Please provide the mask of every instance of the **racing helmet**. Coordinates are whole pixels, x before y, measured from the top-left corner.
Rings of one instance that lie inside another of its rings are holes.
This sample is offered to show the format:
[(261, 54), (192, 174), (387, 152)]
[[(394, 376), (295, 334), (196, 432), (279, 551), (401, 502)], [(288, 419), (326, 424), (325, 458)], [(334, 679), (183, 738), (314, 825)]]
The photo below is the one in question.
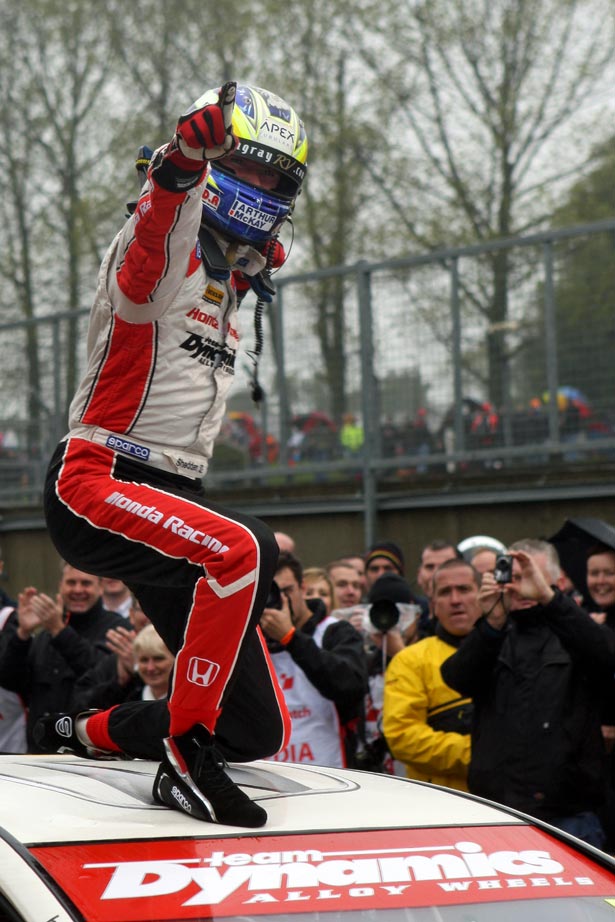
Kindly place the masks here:
[[(264, 89), (240, 84), (237, 89), (231, 127), (238, 140), (237, 149), (228, 156), (212, 162), (203, 196), (203, 221), (229, 238), (258, 247), (274, 237), (291, 213), (306, 174), (308, 145), (304, 125), (292, 107), (278, 96)], [(194, 105), (204, 105), (209, 95), (218, 91), (210, 91)], [(268, 178), (261, 185), (257, 174), (262, 171)]]

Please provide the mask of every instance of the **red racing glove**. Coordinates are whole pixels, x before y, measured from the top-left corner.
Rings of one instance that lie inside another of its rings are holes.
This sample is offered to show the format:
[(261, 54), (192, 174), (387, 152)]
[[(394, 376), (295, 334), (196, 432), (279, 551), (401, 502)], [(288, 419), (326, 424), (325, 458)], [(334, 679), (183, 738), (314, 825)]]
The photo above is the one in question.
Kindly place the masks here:
[(199, 108), (194, 107), (179, 119), (173, 144), (181, 154), (195, 165), (194, 161), (206, 161), (215, 160), (225, 156), (235, 148), (237, 141), (232, 131), (232, 120), (237, 84), (233, 81), (229, 81), (220, 88), (217, 102), (207, 104)]
[[(236, 93), (236, 82), (230, 80), (217, 91), (209, 91), (195, 103), (189, 111), (179, 118), (173, 140), (155, 156), (152, 162), (152, 174), (161, 187), (174, 192), (184, 192), (198, 184), (208, 161), (219, 159), (235, 149), (237, 140), (232, 131), (232, 118)], [(211, 100), (200, 105), (201, 100)]]

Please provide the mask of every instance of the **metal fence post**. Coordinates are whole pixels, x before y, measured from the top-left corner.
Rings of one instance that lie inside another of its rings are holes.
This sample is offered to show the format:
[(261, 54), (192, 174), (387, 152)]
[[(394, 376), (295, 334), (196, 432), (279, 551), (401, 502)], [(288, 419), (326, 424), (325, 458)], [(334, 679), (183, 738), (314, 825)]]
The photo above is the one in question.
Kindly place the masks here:
[(554, 443), (559, 442), (559, 417), (557, 396), (559, 387), (558, 374), (556, 319), (553, 279), (553, 242), (549, 240), (544, 243), (543, 248), (545, 281), (544, 290), (545, 360), (547, 375), (547, 388), (549, 393), (548, 414), (549, 440)]
[(279, 426), (280, 464), (286, 465), (288, 461), (288, 444), (290, 432), (290, 409), (286, 384), (284, 331), (283, 316), (283, 293), (284, 289), (281, 284), (277, 289), (274, 305), (275, 350), (276, 370), (278, 381), (279, 409)]
[[(65, 365), (57, 357), (53, 365), (53, 422), (52, 445), (59, 441), (66, 426), (62, 395), (61, 370)], [(58, 357), (62, 355), (60, 337), (60, 319), (55, 319), (52, 324), (52, 355)]]
[(371, 301), (371, 275), (366, 261), (360, 261), (357, 265), (357, 285), (359, 316), (361, 367), (361, 383), (362, 409), (364, 432), (363, 455), (363, 496), (364, 542), (365, 547), (371, 546), (375, 539), (377, 510), (376, 475), (372, 462), (373, 452), (377, 452), (379, 424), (377, 390), (373, 361), (373, 352), (374, 346)]
[(455, 255), (451, 260), (450, 273), (450, 281), (451, 287), (450, 294), (452, 329), (453, 376), (455, 449), (456, 452), (463, 451), (465, 446), (463, 419), (463, 402), (461, 325), (461, 321), (459, 297), (459, 274), (458, 259)]

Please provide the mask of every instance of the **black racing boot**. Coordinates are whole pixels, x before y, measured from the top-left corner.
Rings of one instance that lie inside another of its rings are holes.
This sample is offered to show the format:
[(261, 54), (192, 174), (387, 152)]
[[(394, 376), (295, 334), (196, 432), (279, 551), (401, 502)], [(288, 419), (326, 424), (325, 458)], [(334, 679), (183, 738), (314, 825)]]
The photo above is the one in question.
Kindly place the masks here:
[(40, 752), (49, 753), (67, 753), (90, 758), (98, 758), (110, 755), (87, 746), (80, 741), (76, 733), (76, 723), (79, 718), (98, 713), (97, 708), (73, 714), (63, 713), (56, 713), (39, 718), (34, 725), (32, 733), (33, 739)]
[(224, 760), (215, 748), (212, 737), (204, 727), (197, 725), (184, 735), (164, 739), (165, 755), (156, 776), (153, 792), (155, 800), (169, 807), (180, 810), (195, 818), (209, 822), (254, 828), (264, 825), (267, 819), (266, 811), (246, 795), (226, 774)]

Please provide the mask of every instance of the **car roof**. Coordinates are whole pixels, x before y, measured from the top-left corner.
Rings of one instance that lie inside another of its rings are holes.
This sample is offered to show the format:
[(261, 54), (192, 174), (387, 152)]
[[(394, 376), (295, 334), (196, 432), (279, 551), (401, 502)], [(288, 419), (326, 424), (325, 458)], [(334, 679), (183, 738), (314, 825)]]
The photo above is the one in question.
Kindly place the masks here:
[(97, 761), (68, 756), (0, 756), (0, 915), (26, 922), (92, 920), (99, 922), (160, 922), (264, 916), (297, 913), (316, 921), (325, 912), (376, 911), (480, 902), (591, 897), (615, 904), (615, 862), (570, 837), (559, 839), (531, 819), (463, 793), (400, 778), (361, 772), (269, 762), (229, 766), (229, 774), (252, 798), (263, 803), (269, 816), (265, 826), (256, 830), (205, 823), (153, 802), (152, 790), (157, 764), (145, 761)]
[[(184, 836), (237, 836), (238, 828), (203, 823), (181, 813), (153, 803), (152, 789), (157, 763), (145, 761), (96, 761), (66, 755), (46, 756), (14, 756), (0, 756), (1, 825), (20, 841), (31, 844)], [(518, 816), (458, 792), (395, 777), (360, 772), (268, 762), (231, 766), (228, 773), (251, 797), (264, 805), (269, 820), (259, 834), (336, 830), (510, 824), (524, 822)]]

